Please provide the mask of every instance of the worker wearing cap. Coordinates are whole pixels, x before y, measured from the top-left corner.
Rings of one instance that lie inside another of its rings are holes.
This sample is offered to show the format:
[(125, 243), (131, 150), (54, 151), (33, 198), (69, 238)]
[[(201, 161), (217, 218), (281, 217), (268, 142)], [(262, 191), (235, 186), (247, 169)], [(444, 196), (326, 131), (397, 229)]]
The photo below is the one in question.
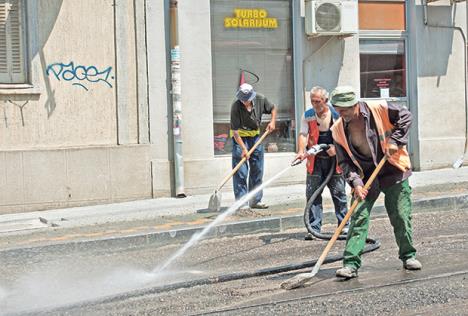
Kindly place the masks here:
[[(262, 143), (257, 147), (249, 157), (248, 152), (251, 147), (252, 148), (259, 138), (262, 114), (271, 114), (271, 120), (266, 128), (270, 132), (275, 129), (276, 115), (277, 111), (275, 106), (263, 95), (256, 92), (250, 84), (244, 83), (239, 88), (236, 94), (236, 100), (231, 106), (230, 129), (230, 135), (233, 139), (232, 160), (232, 166), (233, 168), (246, 156), (248, 163), (244, 163), (233, 177), (233, 189), (236, 200), (240, 199), (250, 191), (262, 184), (264, 164), (264, 149)], [(263, 194), (260, 190), (252, 199), (249, 203), (240, 208), (244, 211), (254, 208), (265, 209), (269, 207), (266, 204), (261, 202)]]
[[(403, 267), (408, 270), (418, 270), (422, 268), (421, 264), (416, 258), (416, 250), (413, 245), (411, 190), (408, 179), (411, 174), (411, 168), (409, 156), (406, 148), (410, 126), (412, 121), (411, 113), (406, 108), (384, 100), (378, 100), (362, 102), (358, 100), (352, 87), (346, 86), (339, 86), (331, 93), (331, 103), (340, 115), (340, 119), (331, 127), (336, 150), (338, 164), (342, 168), (345, 179), (354, 190), (354, 198), (363, 201), (352, 216), (344, 253), (343, 268), (336, 271), (336, 277), (352, 278), (357, 276), (357, 272), (361, 265), (361, 254), (365, 246), (368, 231), (370, 212), (381, 191), (385, 194), (385, 207), (391, 223), (399, 250), (399, 257), (403, 263)], [(363, 189), (364, 185), (385, 154), (388, 159), (368, 190)]]
[[(312, 106), (305, 111), (302, 117), (301, 126), (298, 142), (298, 150), (296, 158), (302, 160), (307, 158), (306, 195), (307, 202), (326, 179), (333, 165), (335, 169), (327, 184), (330, 191), (333, 202), (338, 226), (341, 223), (347, 212), (347, 201), (345, 189), (345, 182), (339, 167), (334, 165), (336, 160), (332, 136), (330, 128), (337, 119), (339, 119), (339, 115), (328, 102), (328, 93), (326, 89), (316, 86), (311, 89), (310, 94), (310, 99)], [(309, 216), (309, 220), (308, 227), (317, 233), (321, 232), (323, 213), (322, 196), (320, 191), (311, 203), (307, 211)], [(325, 144), (330, 145), (329, 150), (320, 152), (316, 155), (307, 155), (306, 150), (317, 144)], [(348, 225), (346, 225), (342, 233), (347, 233), (348, 229)], [(306, 237), (307, 241), (313, 237), (309, 234)]]

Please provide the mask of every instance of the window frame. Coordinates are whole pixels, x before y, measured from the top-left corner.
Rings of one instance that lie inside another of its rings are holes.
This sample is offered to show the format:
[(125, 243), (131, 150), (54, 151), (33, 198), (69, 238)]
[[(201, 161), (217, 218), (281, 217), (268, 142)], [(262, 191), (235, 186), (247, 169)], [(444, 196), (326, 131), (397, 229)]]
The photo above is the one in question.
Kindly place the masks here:
[[(294, 23), (293, 19), (294, 15), (293, 11), (295, 10), (293, 2), (286, 0), (283, 2), (288, 2), (290, 16), (288, 28), (290, 28), (289, 32), (290, 40), (289, 58), (291, 58), (291, 81), (294, 82), (295, 64), (294, 66), (294, 42), (293, 27)], [(294, 113), (288, 117), (282, 116), (280, 112), (277, 113), (276, 124), (278, 131), (278, 126), (286, 122), (290, 122), (290, 126), (292, 126), (294, 121), (297, 126), (297, 113), (298, 109), (295, 102), (296, 98), (295, 93), (296, 95), (294, 84), (292, 83), (291, 88), (292, 97), (291, 100), (292, 104), (290, 110)], [(265, 150), (265, 155), (282, 155), (289, 154), (297, 150), (298, 127), (295, 127), (291, 138), (291, 142), (293, 149), (285, 151), (269, 152), (267, 148), (268, 141), (271, 140), (272, 135), (270, 135), (264, 140)], [(213, 114), (213, 123), (212, 121), (213, 132), (216, 128), (215, 125), (230, 124), (230, 116), (223, 120), (215, 119)], [(224, 158), (233, 154), (230, 151), (225, 153), (216, 153), (214, 136), (212, 143), (213, 147), (213, 153), (215, 158)], [(263, 130), (271, 118), (270, 114), (263, 114), (260, 129)], [(273, 104), (280, 101), (272, 101), (268, 93), (262, 90), (257, 90), (261, 93), (265, 93), (265, 95)], [(213, 55), (213, 31), (211, 31), (211, 43), (212, 47), (211, 52)], [(214, 84), (213, 86), (213, 104), (214, 102)], [(227, 142), (231, 141), (228, 134)], [(210, 12), (210, 14), (210, 24), (212, 17)], [(212, 55), (212, 68), (213, 66), (213, 57)], [(284, 146), (288, 146), (287, 142)], [(211, 74), (213, 77), (213, 70)], [(230, 110), (230, 103), (228, 105)], [(233, 101), (235, 101), (233, 96)], [(211, 0), (210, 5), (211, 7)]]
[(41, 87), (41, 83), (40, 78), (41, 70), (37, 63), (33, 63), (32, 60), (33, 56), (40, 54), (40, 49), (38, 46), (38, 4), (36, 0), (18, 0), (22, 6), (22, 14), (23, 54), (23, 63), (25, 75), (25, 79), (24, 83), (0, 83), (0, 97), (12, 97), (26, 95), (36, 96), (40, 95)]
[[(388, 40), (403, 41), (404, 45), (405, 62), (406, 68), (405, 85), (406, 93), (406, 97), (393, 97), (385, 98), (385, 100), (390, 101), (394, 101), (403, 102), (408, 105), (410, 91), (409, 80), (410, 76), (409, 71), (409, 54), (408, 39), (408, 35), (406, 31), (398, 31), (378, 30), (374, 30), (370, 31), (366, 30), (364, 31), (360, 31), (359, 36), (359, 40)], [(369, 100), (381, 99), (382, 98), (360, 98), (364, 101)], [(359, 47), (359, 57), (361, 53), (361, 51)], [(361, 90), (360, 93), (361, 96)]]
[[(19, 13), (18, 17), (19, 21), (18, 28), (19, 26), (19, 36), (20, 50), (19, 48), (20, 55), (21, 73), (13, 73), (12, 65), (13, 61), (11, 60), (7, 61), (7, 71), (4, 75), (11, 78), (6, 79), (7, 82), (2, 84), (10, 85), (13, 84), (25, 84), (28, 80), (28, 66), (26, 62), (28, 57), (27, 54), (27, 36), (26, 31), (27, 27), (24, 1), (20, 0), (6, 0), (5, 4), (17, 5)], [(7, 58), (8, 56), (12, 57), (13, 50), (11, 46), (6, 50)], [(12, 34), (13, 33), (8, 31), (14, 26), (6, 24), (6, 35), (8, 39), (8, 33)], [(10, 45), (12, 44), (12, 40), (10, 37)], [(15, 77), (19, 79), (13, 78)]]

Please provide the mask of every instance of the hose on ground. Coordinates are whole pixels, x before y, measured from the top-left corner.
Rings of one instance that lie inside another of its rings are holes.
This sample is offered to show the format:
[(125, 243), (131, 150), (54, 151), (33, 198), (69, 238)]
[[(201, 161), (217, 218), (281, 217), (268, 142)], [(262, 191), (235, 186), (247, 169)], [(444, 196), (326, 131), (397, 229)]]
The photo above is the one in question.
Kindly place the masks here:
[[(336, 166), (336, 159), (332, 159), (332, 163), (330, 168), (324, 181), (320, 185), (313, 193), (308, 200), (304, 210), (304, 223), (308, 232), (313, 236), (318, 239), (326, 240), (330, 240), (333, 234), (328, 233), (324, 233), (318, 232), (311, 227), (310, 218), (310, 214), (309, 209), (310, 211), (312, 205), (316, 199), (322, 192), (330, 180), (334, 173)], [(380, 248), (380, 243), (378, 240), (368, 237), (365, 243), (374, 244), (378, 243)], [(346, 234), (340, 234), (337, 239), (340, 240), (346, 240), (347, 236)]]
[[(163, 292), (182, 288), (226, 282), (242, 279), (264, 276), (309, 268), (314, 267), (318, 259), (297, 263), (270, 267), (248, 272), (239, 272), (224, 274), (193, 280), (174, 283), (153, 288), (149, 290), (144, 290), (145, 294)], [(330, 180), (334, 172), (336, 165), (336, 160), (334, 159), (328, 175), (323, 182), (312, 195), (308, 201), (304, 213), (304, 220), (307, 230), (315, 237), (319, 239), (327, 240), (331, 239), (332, 234), (318, 233), (311, 228), (309, 220), (310, 216), (308, 210), (313, 202), (322, 191)], [(366, 238), (367, 245), (362, 253), (368, 253), (377, 250), (381, 244), (378, 239)], [(272, 239), (290, 237), (298, 233), (281, 233), (268, 236), (262, 236), (261, 238), (266, 244), (270, 243)], [(323, 264), (335, 262), (343, 260), (343, 255), (336, 255), (334, 256), (327, 256), (323, 262)], [(338, 237), (339, 240), (345, 240), (347, 235), (343, 234)]]
[[(276, 266), (257, 270), (249, 272), (238, 272), (220, 275), (194, 280), (171, 284), (151, 289), (152, 293), (161, 292), (183, 288), (232, 281), (242, 279), (264, 276), (309, 268), (314, 267), (318, 260), (317, 258), (313, 260), (299, 263)], [(308, 201), (304, 211), (304, 220), (307, 230), (315, 237), (319, 239), (327, 240), (331, 239), (332, 234), (318, 233), (313, 230), (310, 225), (310, 215), (308, 211), (312, 203), (323, 190), (333, 175), (336, 165), (336, 160), (333, 159), (332, 165), (324, 181), (312, 195)], [(368, 253), (377, 250), (381, 244), (378, 239), (367, 238), (366, 241), (367, 245), (362, 253)], [(281, 233), (268, 236), (262, 236), (261, 238), (265, 243), (269, 244), (273, 238), (284, 238), (296, 235), (298, 233)], [(327, 256), (323, 262), (323, 264), (335, 262), (343, 260), (343, 255), (336, 255), (334, 256)], [(345, 240), (347, 235), (343, 234), (338, 237), (339, 240)]]

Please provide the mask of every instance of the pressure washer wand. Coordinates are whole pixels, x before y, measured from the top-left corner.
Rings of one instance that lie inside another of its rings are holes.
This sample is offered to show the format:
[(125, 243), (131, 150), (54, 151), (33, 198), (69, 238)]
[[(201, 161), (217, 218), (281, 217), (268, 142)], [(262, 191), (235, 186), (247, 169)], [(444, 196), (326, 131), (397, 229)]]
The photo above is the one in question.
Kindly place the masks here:
[[(306, 153), (306, 157), (309, 156), (314, 156), (321, 152), (321, 151), (328, 150), (330, 146), (327, 144), (316, 144), (309, 148)], [(291, 166), (295, 166), (301, 164), (303, 160), (299, 159), (295, 159), (291, 164)]]

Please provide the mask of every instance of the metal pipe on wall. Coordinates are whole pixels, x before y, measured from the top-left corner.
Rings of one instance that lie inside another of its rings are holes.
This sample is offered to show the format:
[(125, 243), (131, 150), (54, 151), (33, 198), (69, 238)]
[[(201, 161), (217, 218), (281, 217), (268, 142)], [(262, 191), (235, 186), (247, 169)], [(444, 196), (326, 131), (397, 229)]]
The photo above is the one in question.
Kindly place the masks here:
[(302, 43), (301, 41), (303, 34), (303, 19), (301, 16), (301, 0), (294, 0), (292, 3), (292, 29), (293, 51), (293, 79), (294, 93), (295, 115), (295, 129), (296, 151), (297, 149), (297, 145), (300, 128), (302, 114), (304, 110), (303, 92), (304, 90), (303, 69), (302, 65), (303, 55)]
[(171, 90), (172, 97), (173, 123), (172, 132), (173, 130), (174, 170), (174, 175), (175, 193), (176, 197), (186, 197), (184, 186), (184, 164), (183, 157), (182, 126), (182, 113), (181, 90), (181, 80), (180, 57), (178, 30), (178, 0), (170, 0), (170, 32), (171, 62), (171, 81), (172, 85)]

